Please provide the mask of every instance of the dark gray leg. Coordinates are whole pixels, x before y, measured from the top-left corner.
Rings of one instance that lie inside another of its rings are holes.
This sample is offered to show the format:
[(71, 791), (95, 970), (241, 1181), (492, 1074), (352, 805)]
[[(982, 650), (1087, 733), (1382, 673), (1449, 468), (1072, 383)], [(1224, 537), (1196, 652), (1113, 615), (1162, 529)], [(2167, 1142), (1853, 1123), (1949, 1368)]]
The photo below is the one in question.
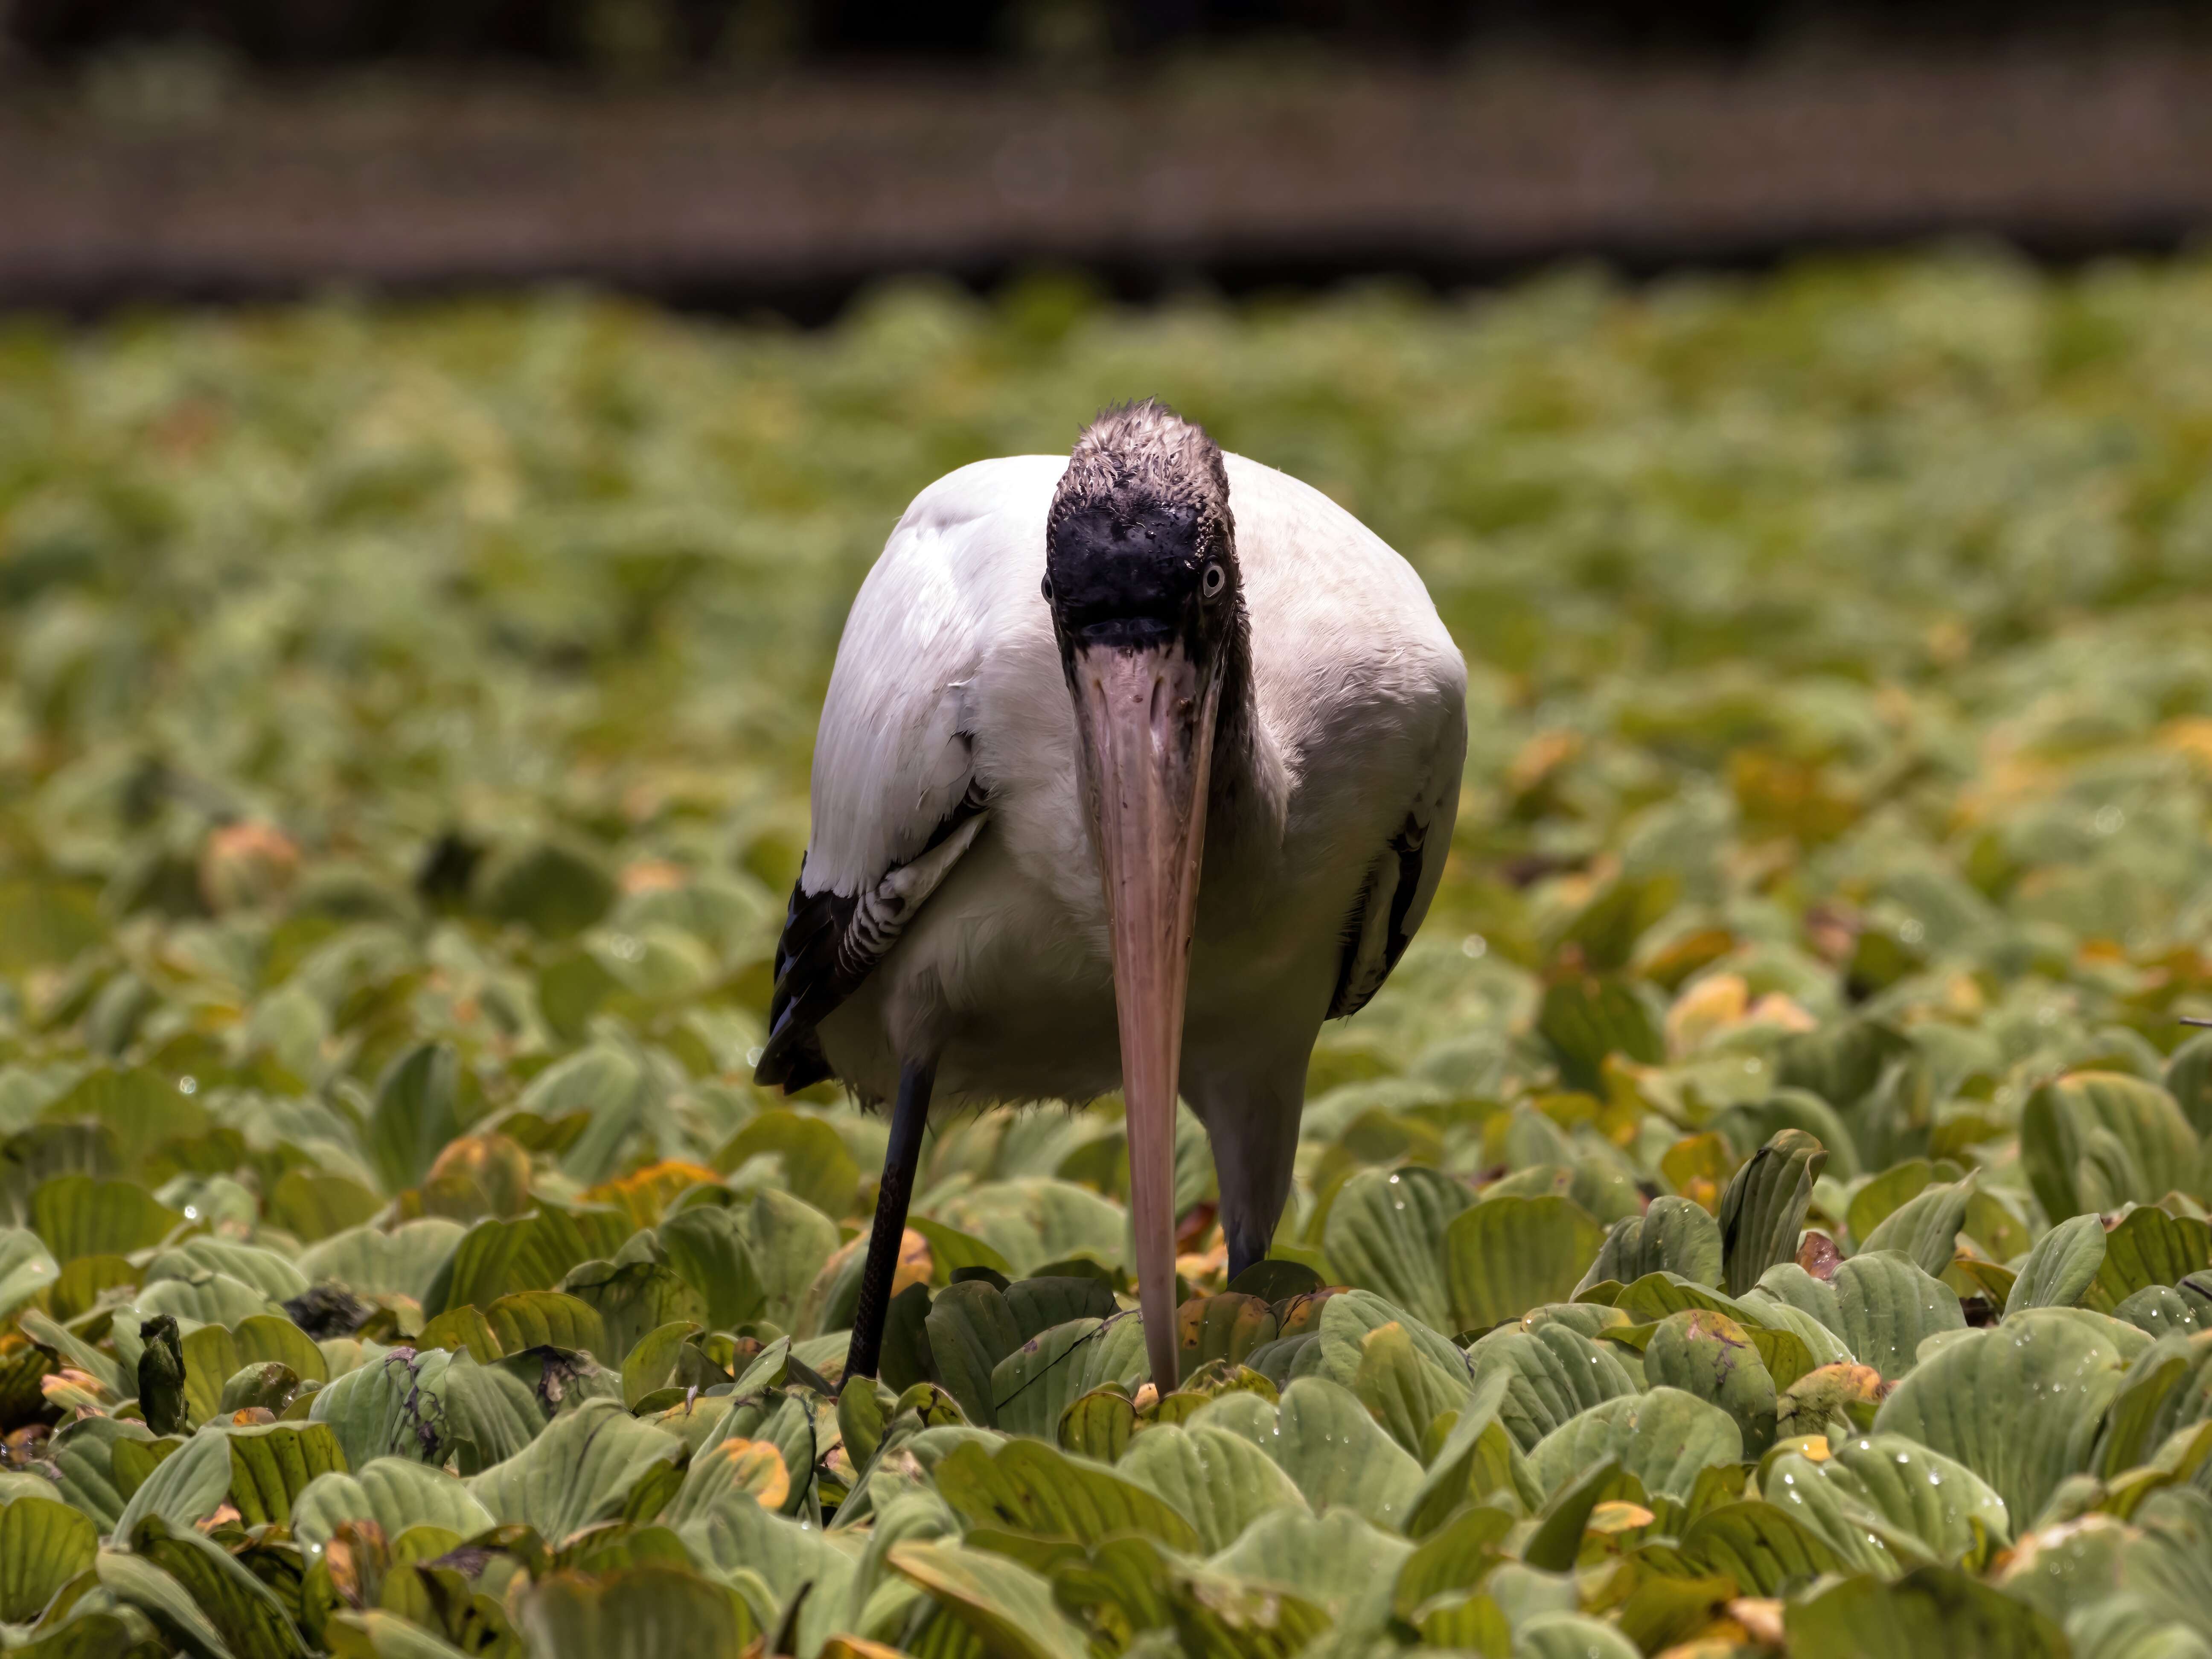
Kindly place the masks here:
[(1228, 1270), (1231, 1279), (1267, 1255), (1291, 1186), (1304, 1085), (1305, 1051), (1300, 1048), (1259, 1066), (1243, 1060), (1216, 1070), (1186, 1055), (1183, 1092), (1207, 1129), (1217, 1171), (1220, 1224), (1228, 1249)]
[(933, 1082), (934, 1062), (905, 1066), (892, 1112), (890, 1137), (869, 1247), (854, 1315), (845, 1376), (877, 1375), (884, 1328), (908, 1212), (918, 1168)]

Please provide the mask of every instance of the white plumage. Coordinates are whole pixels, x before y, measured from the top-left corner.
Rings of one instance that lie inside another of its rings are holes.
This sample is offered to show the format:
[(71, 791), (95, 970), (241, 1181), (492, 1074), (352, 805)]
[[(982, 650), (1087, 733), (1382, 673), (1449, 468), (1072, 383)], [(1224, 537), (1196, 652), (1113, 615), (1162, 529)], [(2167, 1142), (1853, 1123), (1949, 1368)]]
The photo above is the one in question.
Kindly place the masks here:
[(1209, 1130), (1232, 1269), (1264, 1257), (1288, 1193), (1310, 1051), (1324, 1018), (1356, 1012), (1379, 988), (1429, 907), (1448, 855), (1465, 745), (1465, 666), (1414, 571), (1350, 514), (1298, 480), (1232, 455), (1156, 404), (1108, 411), (1066, 459), (1030, 456), (969, 465), (925, 489), (901, 520), (849, 613), (817, 737), (811, 841), (779, 953), (775, 1024), (759, 1074), (790, 1087), (835, 1075), (867, 1100), (898, 1102), (848, 1364), (872, 1372), (926, 1114), (1000, 1101), (1085, 1100), (1127, 1085), (1136, 1260), (1154, 1375), (1174, 1365), (1170, 1146), (1178, 1091)]
[[(1077, 731), (1047, 605), (1040, 595), (1047, 508), (1066, 459), (1031, 455), (972, 464), (930, 485), (907, 510), (857, 597), (846, 624), (817, 737), (804, 889), (861, 894), (909, 860), (980, 779), (989, 800), (966, 855), (949, 861), (897, 945), (820, 1029), (837, 1075), (872, 1100), (896, 1091), (902, 1059), (939, 1031), (938, 1110), (1000, 1101), (1090, 1098), (1121, 1085), (1113, 988), (1099, 873), (1085, 827), (1073, 757)], [(1250, 626), (1262, 761), (1236, 812), (1212, 815), (1200, 883), (1184, 1040), (1183, 1096), (1211, 1131), (1227, 1215), (1286, 1185), (1308, 1056), (1336, 986), (1346, 927), (1363, 926), (1356, 980), (1360, 1002), (1381, 982), (1397, 866), (1388, 845), (1411, 814), (1425, 824), (1419, 878), (1403, 932), (1417, 928), (1439, 880), (1456, 814), (1465, 736), (1465, 665), (1412, 567), (1348, 513), (1308, 484), (1233, 454), (1225, 458)], [(1381, 902), (1357, 906), (1371, 884)]]

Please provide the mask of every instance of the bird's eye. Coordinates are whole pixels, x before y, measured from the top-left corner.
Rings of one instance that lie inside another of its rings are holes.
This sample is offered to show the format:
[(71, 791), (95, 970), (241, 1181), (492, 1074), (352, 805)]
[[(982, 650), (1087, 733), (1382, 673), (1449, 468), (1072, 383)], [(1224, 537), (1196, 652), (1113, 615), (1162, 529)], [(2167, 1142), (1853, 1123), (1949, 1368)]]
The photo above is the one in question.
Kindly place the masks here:
[(1218, 597), (1223, 592), (1226, 583), (1225, 569), (1218, 561), (1213, 561), (1206, 565), (1201, 578), (1201, 589), (1203, 596), (1209, 599)]
[(1052, 580), (1048, 574), (1042, 579), (1041, 585), (1041, 594), (1045, 602), (1049, 604), (1053, 601), (1054, 592)]

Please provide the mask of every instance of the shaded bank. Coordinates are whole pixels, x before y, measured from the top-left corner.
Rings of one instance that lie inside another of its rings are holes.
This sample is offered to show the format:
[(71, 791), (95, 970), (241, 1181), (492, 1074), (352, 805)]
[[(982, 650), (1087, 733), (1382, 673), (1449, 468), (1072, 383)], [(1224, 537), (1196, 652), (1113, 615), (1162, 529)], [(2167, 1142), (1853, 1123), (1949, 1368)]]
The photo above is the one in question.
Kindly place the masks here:
[(1880, 245), (1945, 233), (1990, 233), (2049, 255), (2176, 244), (2212, 220), (2212, 52), (2166, 42), (2073, 52), (2051, 42), (1992, 54), (1814, 57), (1635, 68), (1513, 58), (1447, 73), (1371, 68), (1328, 79), (1249, 71), (1069, 86), (1005, 76), (808, 76), (736, 89), (599, 94), (503, 82), (237, 91), (151, 123), (24, 100), (0, 113), (0, 302), (90, 308), (139, 297), (263, 297), (341, 283), (409, 290), (574, 277), (714, 308), (768, 306), (808, 321), (833, 313), (857, 284), (888, 271), (933, 270), (977, 282), (1036, 264), (1086, 267), (1121, 293), (1145, 295), (1198, 279), (1236, 289), (1398, 270), (1449, 286), (1565, 257), (1599, 255), (1632, 268), (1760, 259), (1793, 246)]

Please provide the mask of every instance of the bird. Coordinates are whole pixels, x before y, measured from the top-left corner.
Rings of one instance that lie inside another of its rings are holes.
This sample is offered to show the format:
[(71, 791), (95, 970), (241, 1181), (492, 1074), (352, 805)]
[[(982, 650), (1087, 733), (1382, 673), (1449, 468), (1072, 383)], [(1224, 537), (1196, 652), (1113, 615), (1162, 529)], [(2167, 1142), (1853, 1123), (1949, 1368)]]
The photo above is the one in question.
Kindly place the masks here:
[(1289, 1194), (1310, 1054), (1323, 1022), (1363, 1008), (1395, 969), (1438, 890), (1458, 808), (1467, 737), (1465, 663), (1414, 568), (1349, 512), (1307, 483), (1221, 449), (1202, 428), (1151, 398), (1104, 409), (1064, 455), (1015, 456), (966, 465), (923, 489), (901, 518), (851, 605), (828, 685), (812, 760), (810, 836), (775, 957), (769, 1028), (754, 1077), (791, 1093), (829, 1079), (890, 1117), (886, 1157), (854, 1315), (845, 1376), (872, 1376), (930, 1114), (1123, 1093), (1135, 1281), (1152, 1376), (1163, 1394), (1177, 1384), (1173, 1148), (1179, 1095), (1206, 1128), (1231, 1278), (1267, 1256)]

